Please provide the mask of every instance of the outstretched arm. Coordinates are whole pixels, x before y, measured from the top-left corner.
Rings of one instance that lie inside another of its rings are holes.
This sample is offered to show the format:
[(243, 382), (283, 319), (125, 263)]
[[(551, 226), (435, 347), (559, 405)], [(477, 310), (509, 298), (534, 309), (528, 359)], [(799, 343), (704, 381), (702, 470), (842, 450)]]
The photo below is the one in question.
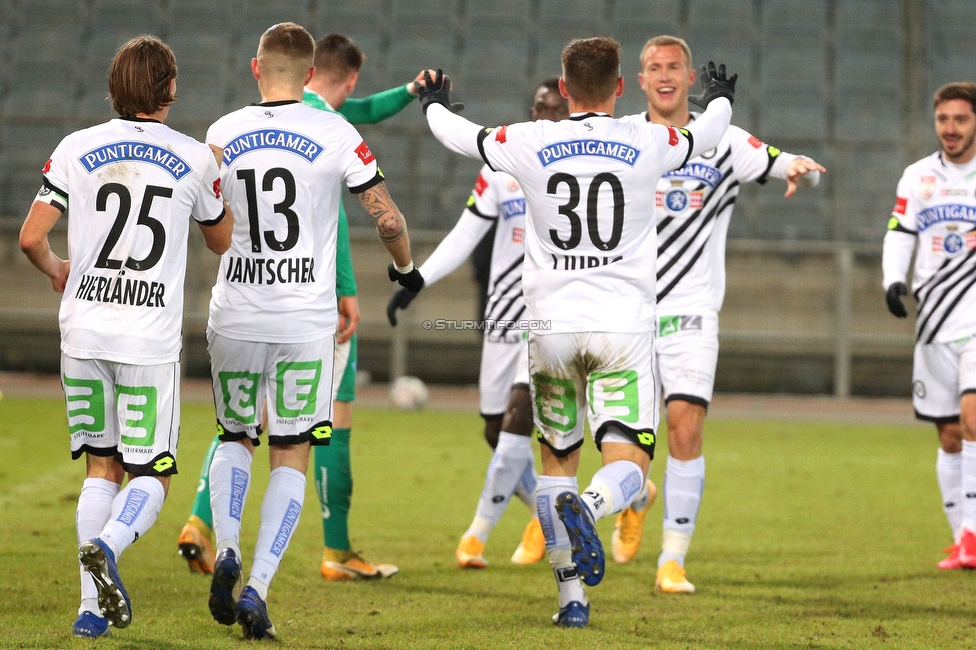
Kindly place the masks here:
[(453, 112), (441, 104), (431, 104), (426, 112), (428, 124), (434, 136), (451, 151), (476, 159), (482, 158), (478, 145), (479, 135), (484, 131), (484, 127), (476, 124)]
[(425, 280), (426, 285), (432, 284), (443, 278), (458, 268), (471, 255), (478, 244), (491, 228), (493, 221), (476, 215), (469, 210), (465, 209), (458, 222), (427, 259), (420, 268)]
[(375, 223), (380, 240), (392, 256), (395, 266), (400, 269), (413, 266), (412, 261), (406, 222), (403, 216), (391, 198), (384, 180), (356, 195)]

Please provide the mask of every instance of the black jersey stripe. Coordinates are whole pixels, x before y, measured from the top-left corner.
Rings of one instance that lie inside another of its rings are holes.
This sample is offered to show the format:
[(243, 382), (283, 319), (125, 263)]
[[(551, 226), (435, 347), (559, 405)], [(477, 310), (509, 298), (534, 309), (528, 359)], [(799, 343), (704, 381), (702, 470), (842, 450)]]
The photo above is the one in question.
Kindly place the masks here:
[(708, 240), (706, 239), (692, 256), (684, 269), (675, 276), (672, 280), (657, 296), (657, 301), (659, 302), (665, 298), (673, 289), (677, 284), (691, 269), (702, 254), (707, 244)]
[[(943, 302), (953, 291), (959, 284), (954, 282), (944, 291), (940, 292), (938, 297), (930, 304), (934, 291), (934, 286), (921, 301), (919, 308), (919, 314), (925, 314), (924, 318), (919, 322), (916, 329), (917, 336), (920, 340), (927, 327), (928, 323)], [(944, 284), (955, 276), (963, 276), (973, 271), (972, 266), (965, 263), (971, 260), (976, 253), (976, 249), (968, 253), (961, 263), (945, 275), (936, 285)]]
[[(727, 160), (731, 153), (731, 148), (728, 148), (718, 161), (714, 164), (721, 174), (724, 182), (734, 170), (731, 166), (727, 171), (723, 171), (721, 167)], [(669, 215), (663, 219), (658, 223), (656, 228), (659, 236), (674, 220), (673, 216)], [(712, 195), (717, 194), (722, 183), (720, 183), (710, 194), (706, 202), (710, 199)], [(692, 219), (696, 218), (701, 211), (705, 208), (704, 204), (703, 207), (689, 218)], [(677, 175), (683, 167), (674, 171)], [(667, 181), (667, 178), (662, 179)]]
[[(485, 316), (491, 318), (500, 318), (500, 315), (505, 313), (515, 302), (523, 298), (523, 293), (521, 283), (521, 275), (519, 274), (510, 284), (500, 291), (496, 289), (492, 291), (486, 307)], [(507, 297), (511, 296), (508, 303), (499, 313), (497, 310), (498, 305)]]
[(931, 330), (925, 343), (932, 343), (935, 337), (946, 320), (956, 307), (966, 293), (976, 282), (976, 273), (965, 286), (958, 293), (954, 299), (947, 307), (942, 317)]
[[(725, 197), (729, 196), (732, 192), (739, 184), (738, 179), (730, 183), (724, 192), (719, 192), (717, 186), (716, 190), (709, 194), (703, 206), (696, 212), (692, 215), (680, 226), (673, 231), (665, 242), (659, 244), (658, 251), (658, 258), (661, 259), (662, 255), (696, 220), (709, 206), (712, 202), (713, 196), (716, 201), (720, 201)], [(713, 211), (713, 215), (723, 208), (719, 208)], [(735, 192), (732, 197), (733, 201), (735, 196), (738, 192)]]
[[(703, 219), (698, 229), (688, 240), (680, 250), (676, 252), (668, 262), (658, 269), (657, 274), (658, 281), (667, 274), (670, 270), (682, 257), (692, 245), (694, 242), (699, 240), (699, 236), (707, 226), (717, 220), (717, 217), (727, 208), (734, 205), (736, 197), (731, 195), (721, 204)], [(713, 230), (710, 230), (707, 236), (703, 238), (699, 250), (694, 254), (694, 260), (701, 254), (701, 251), (707, 243)], [(691, 265), (695, 262), (693, 261), (679, 273), (679, 277), (683, 277), (688, 271)]]
[(924, 299), (924, 296), (929, 294), (934, 287), (945, 279), (943, 272), (949, 266), (952, 261), (951, 259), (945, 259), (941, 265), (923, 285), (913, 292), (914, 297), (921, 303)]
[[(510, 321), (512, 325), (515, 325), (525, 311), (524, 303), (517, 312), (509, 318), (495, 320), (505, 320)], [(516, 328), (510, 327), (508, 322), (505, 326), (497, 330), (493, 330), (493, 332), (498, 332), (494, 336), (501, 340), (507, 333)]]
[(950, 260), (946, 260), (927, 282), (916, 293), (916, 298), (922, 306), (929, 300), (933, 293), (945, 284), (955, 279), (962, 271), (963, 275), (971, 266), (970, 262), (976, 253), (976, 250), (970, 252), (958, 260), (958, 263), (952, 266)]
[[(524, 262), (525, 255), (523, 253), (507, 268), (497, 275), (488, 293), (494, 293), (494, 288), (504, 279), (510, 274), (521, 267)], [(519, 278), (521, 278), (521, 272), (519, 272)]]

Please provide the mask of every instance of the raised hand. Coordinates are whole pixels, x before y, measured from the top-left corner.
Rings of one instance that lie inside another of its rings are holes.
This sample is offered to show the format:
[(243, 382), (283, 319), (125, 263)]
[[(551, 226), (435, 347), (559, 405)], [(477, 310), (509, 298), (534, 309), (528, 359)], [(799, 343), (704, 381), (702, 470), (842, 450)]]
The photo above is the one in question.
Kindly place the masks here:
[(731, 78), (727, 78), (725, 64), (720, 64), (717, 70), (714, 62), (711, 61), (700, 69), (700, 77), (703, 87), (701, 94), (688, 97), (689, 101), (703, 108), (707, 107), (708, 103), (719, 97), (726, 97), (731, 104), (734, 100), (735, 86), (738, 74), (733, 74)]

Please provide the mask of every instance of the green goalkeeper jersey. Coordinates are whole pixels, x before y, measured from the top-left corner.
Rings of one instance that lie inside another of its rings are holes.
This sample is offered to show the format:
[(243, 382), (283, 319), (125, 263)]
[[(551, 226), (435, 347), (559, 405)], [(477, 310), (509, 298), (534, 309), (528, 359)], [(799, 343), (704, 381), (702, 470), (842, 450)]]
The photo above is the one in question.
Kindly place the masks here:
[[(409, 104), (415, 98), (407, 91), (408, 84), (363, 98), (349, 98), (337, 112), (318, 94), (305, 88), (303, 99), (303, 103), (314, 108), (338, 113), (352, 124), (370, 124), (379, 122), (393, 116)], [(357, 292), (351, 253), (348, 222), (342, 201), (340, 198), (337, 246), (336, 275), (337, 293), (339, 297), (355, 296)]]

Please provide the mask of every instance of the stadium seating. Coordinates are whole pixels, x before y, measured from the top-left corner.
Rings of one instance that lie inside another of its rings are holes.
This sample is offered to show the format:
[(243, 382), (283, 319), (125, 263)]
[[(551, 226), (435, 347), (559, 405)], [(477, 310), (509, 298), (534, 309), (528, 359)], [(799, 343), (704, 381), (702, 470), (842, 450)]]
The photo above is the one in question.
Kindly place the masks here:
[[(643, 111), (647, 103), (636, 80), (638, 51), (650, 36), (666, 33), (687, 37), (698, 65), (712, 59), (724, 61), (741, 76), (733, 122), (788, 150), (811, 153), (831, 168), (822, 188), (787, 202), (776, 191), (747, 189), (732, 225), (734, 236), (878, 239), (899, 172), (915, 153), (932, 147), (928, 132), (920, 142), (904, 143), (908, 103), (928, 109), (930, 93), (947, 81), (976, 78), (976, 44), (969, 33), (976, 22), (976, 5), (969, 0), (945, 0), (920, 4), (924, 20), (924, 98), (905, 97), (906, 21), (904, 4), (883, 0), (836, 0), (832, 3), (789, 0), (499, 0), (485, 3), (460, 0), (280, 0), (275, 2), (207, 0), (0, 0), (0, 192), (0, 219), (20, 220), (36, 181), (36, 170), (64, 133), (112, 117), (105, 74), (118, 45), (139, 32), (159, 34), (175, 49), (180, 69), (179, 100), (172, 110), (171, 124), (201, 138), (208, 124), (220, 114), (259, 99), (249, 67), (261, 31), (286, 19), (306, 24), (316, 38), (332, 30), (350, 34), (367, 54), (356, 97), (405, 83), (424, 66), (444, 67), (455, 81), (457, 98), (467, 103), (466, 117), (486, 125), (524, 119), (536, 82), (560, 71), (559, 55), (569, 38), (610, 33), (622, 43), (627, 91), (617, 105), (617, 115)], [(420, 112), (411, 107), (385, 124), (362, 129), (389, 174), (399, 202), (413, 204), (412, 224), (444, 229), (454, 222), (479, 164), (440, 151), (427, 132)]]

